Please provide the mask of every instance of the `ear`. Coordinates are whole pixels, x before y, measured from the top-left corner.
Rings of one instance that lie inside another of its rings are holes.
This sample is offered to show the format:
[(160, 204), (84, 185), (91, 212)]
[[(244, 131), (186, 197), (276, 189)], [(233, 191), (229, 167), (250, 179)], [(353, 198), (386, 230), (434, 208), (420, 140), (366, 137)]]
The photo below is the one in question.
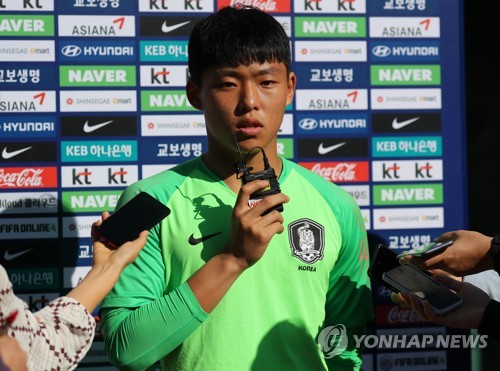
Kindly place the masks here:
[(288, 91), (287, 96), (286, 105), (288, 105), (292, 102), (294, 98), (294, 94), (296, 89), (296, 77), (294, 73), (292, 72), (290, 72), (288, 80)]
[(188, 100), (193, 107), (199, 110), (203, 110), (203, 107), (201, 101), (199, 97), (199, 90), (200, 90), (197, 84), (190, 78), (189, 78), (186, 85), (186, 93)]

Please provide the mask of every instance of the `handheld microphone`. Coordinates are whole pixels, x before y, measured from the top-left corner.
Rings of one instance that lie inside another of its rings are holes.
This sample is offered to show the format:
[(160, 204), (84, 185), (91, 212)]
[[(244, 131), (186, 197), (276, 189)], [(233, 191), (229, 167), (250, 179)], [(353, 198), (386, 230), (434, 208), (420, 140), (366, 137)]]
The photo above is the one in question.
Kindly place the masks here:
[[(264, 164), (264, 170), (260, 171), (250, 172), (254, 168), (246, 166), (246, 161), (243, 159), (241, 151), (235, 136), (233, 136), (241, 160), (234, 164), (237, 179), (241, 179), (243, 185), (256, 180), (267, 180), (268, 186), (250, 195), (249, 206), (253, 207), (265, 197), (274, 194), (281, 192), (278, 180), (274, 170), (270, 165), (267, 157), (263, 148), (259, 146), (251, 149), (246, 157), (255, 149), (259, 149), (262, 152)], [(283, 204), (279, 204), (265, 211), (262, 215), (265, 215), (273, 210), (283, 211)]]

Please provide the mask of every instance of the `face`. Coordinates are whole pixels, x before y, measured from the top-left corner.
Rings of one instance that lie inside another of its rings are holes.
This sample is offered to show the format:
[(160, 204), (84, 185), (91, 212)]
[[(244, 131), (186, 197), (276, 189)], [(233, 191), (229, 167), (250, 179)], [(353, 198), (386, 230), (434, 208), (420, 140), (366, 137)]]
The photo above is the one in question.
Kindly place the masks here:
[(221, 68), (211, 67), (203, 73), (201, 86), (197, 86), (192, 81), (188, 82), (187, 90), (188, 98), (194, 107), (203, 111), (206, 121), (209, 146), (209, 152), (217, 151), (221, 154), (234, 153), (236, 149), (233, 135), (237, 138), (241, 151), (245, 152), (256, 146), (260, 146), (266, 149), (266, 153), (276, 153), (276, 137), (284, 116), (285, 107), (292, 102), (295, 88), (295, 76), (292, 72), (288, 77), (285, 65), (278, 63), (269, 63), (261, 64), (255, 63), (248, 66), (240, 66), (236, 68), (225, 67)]

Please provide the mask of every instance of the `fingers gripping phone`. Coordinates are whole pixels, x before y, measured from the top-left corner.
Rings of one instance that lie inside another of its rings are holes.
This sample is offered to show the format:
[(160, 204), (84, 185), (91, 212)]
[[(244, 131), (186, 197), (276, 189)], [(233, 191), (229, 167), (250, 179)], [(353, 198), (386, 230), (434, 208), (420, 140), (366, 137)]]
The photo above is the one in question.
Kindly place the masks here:
[(395, 292), (415, 293), (421, 300), (428, 300), (434, 312), (441, 315), (449, 312), (462, 304), (463, 300), (460, 296), (445, 286), (435, 280), (427, 273), (409, 264), (400, 264), (396, 254), (384, 245), (377, 245), (375, 254), (369, 270), (370, 276), (375, 279), (379, 279), (383, 284)]
[(445, 241), (437, 242), (432, 242), (419, 247), (408, 250), (402, 253), (397, 256), (398, 258), (406, 256), (423, 257), (428, 257), (432, 255), (437, 254), (453, 244), (454, 240), (450, 239)]
[(449, 312), (462, 304), (463, 300), (460, 296), (445, 286), (438, 282), (421, 270), (409, 264), (402, 264), (398, 267), (383, 273), (382, 278), (384, 282), (386, 282), (401, 292), (415, 293), (420, 299), (429, 301), (434, 312), (441, 315)]
[(143, 230), (149, 230), (170, 214), (170, 209), (165, 205), (152, 196), (145, 192), (141, 192), (125, 204), (112, 214), (97, 227), (96, 232), (103, 237), (114, 246), (118, 247), (125, 243), (136, 239)]

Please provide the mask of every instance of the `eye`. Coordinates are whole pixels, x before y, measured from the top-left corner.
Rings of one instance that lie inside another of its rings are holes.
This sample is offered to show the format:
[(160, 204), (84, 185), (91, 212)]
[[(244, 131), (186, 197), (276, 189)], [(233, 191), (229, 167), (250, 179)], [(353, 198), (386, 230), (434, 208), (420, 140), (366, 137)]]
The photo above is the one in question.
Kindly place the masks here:
[(228, 81), (220, 81), (215, 83), (215, 86), (220, 89), (229, 88), (236, 86), (236, 84), (232, 82)]
[(265, 80), (261, 82), (261, 85), (267, 87), (271, 87), (275, 85), (276, 83), (276, 81), (272, 80)]

